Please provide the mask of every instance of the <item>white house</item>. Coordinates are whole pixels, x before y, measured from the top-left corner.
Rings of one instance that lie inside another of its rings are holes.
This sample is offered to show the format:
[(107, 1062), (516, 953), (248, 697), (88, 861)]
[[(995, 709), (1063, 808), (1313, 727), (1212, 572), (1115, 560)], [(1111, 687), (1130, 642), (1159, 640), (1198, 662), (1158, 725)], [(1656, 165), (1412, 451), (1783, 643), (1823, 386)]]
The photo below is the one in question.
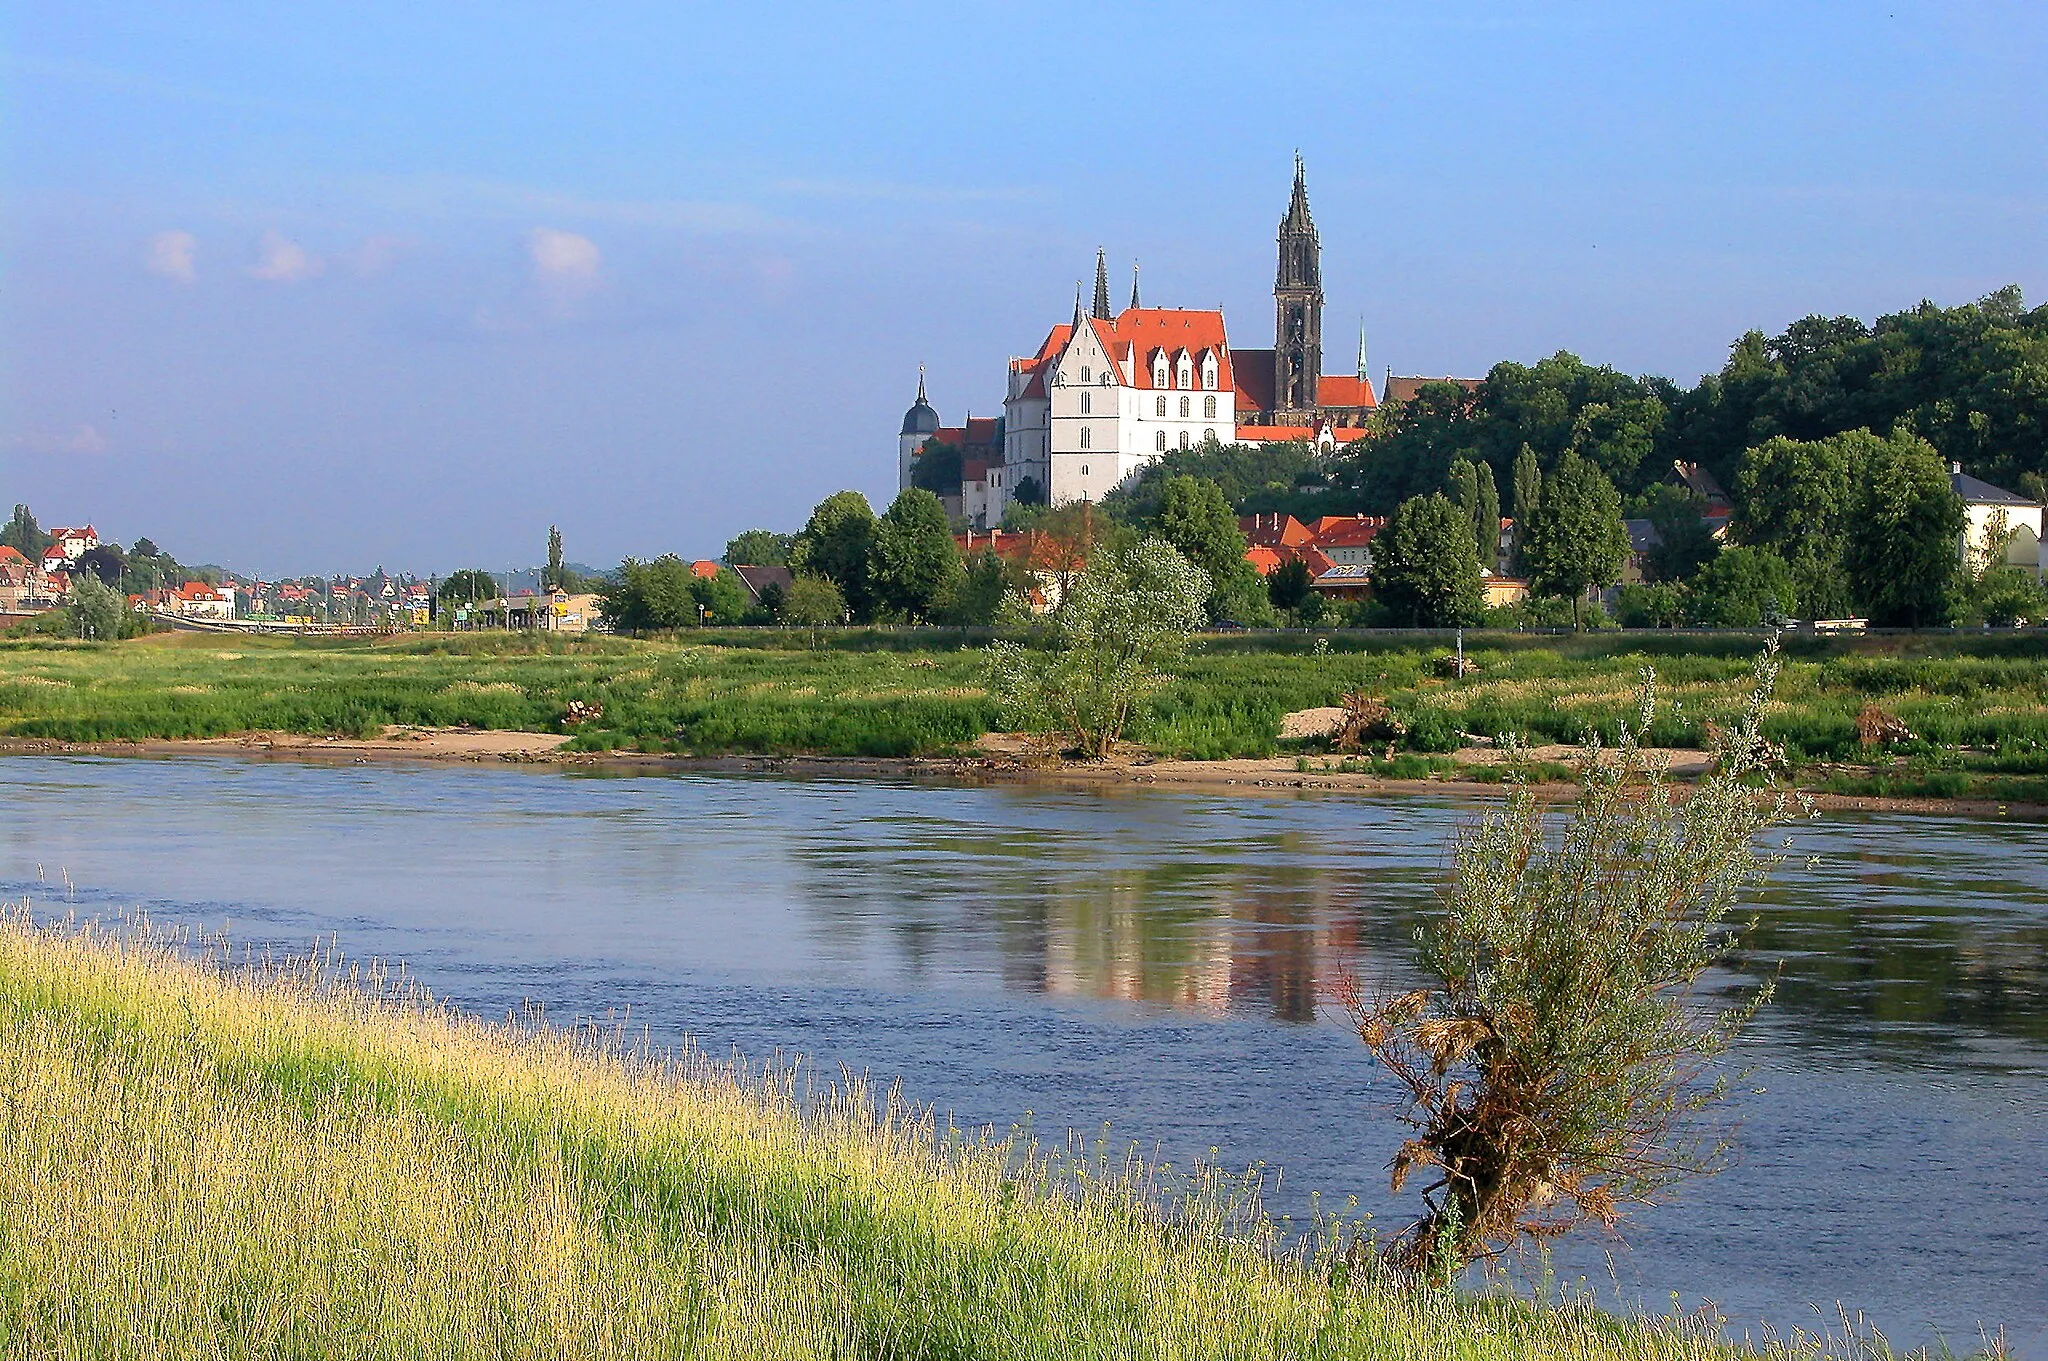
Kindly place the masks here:
[(2042, 505), (1963, 473), (1959, 462), (1951, 464), (1951, 485), (1965, 505), (1967, 519), (1959, 547), (1965, 562), (1974, 568), (1986, 565), (1983, 561), (1991, 533), (2001, 530), (2011, 535), (2004, 558), (2006, 564), (2023, 568), (2038, 579), (2047, 567)]

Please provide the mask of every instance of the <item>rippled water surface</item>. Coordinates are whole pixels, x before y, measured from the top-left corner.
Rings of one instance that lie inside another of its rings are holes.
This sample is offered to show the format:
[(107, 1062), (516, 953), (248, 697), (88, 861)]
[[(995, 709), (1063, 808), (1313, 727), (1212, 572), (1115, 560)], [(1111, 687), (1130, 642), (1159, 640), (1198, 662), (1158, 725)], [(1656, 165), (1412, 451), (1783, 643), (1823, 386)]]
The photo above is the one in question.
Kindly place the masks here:
[[(1401, 1133), (1361, 1049), (1320, 1004), (1335, 973), (1399, 977), (1411, 962), (1410, 934), (1443, 870), (1445, 841), (1472, 808), (1441, 801), (1256, 798), (463, 767), (338, 767), (216, 759), (165, 761), (11, 757), (0, 760), (0, 892), (54, 906), (70, 891), (81, 913), (130, 908), (293, 949), (332, 935), (348, 955), (399, 958), (441, 994), (486, 1013), (537, 1001), (561, 1018), (627, 1009), (657, 1035), (764, 1058), (781, 1049), (874, 1075), (968, 1123), (1112, 1132), (1182, 1161), (1196, 1154), (1284, 1169), (1272, 1207), (1299, 1214), (1310, 1191), (1360, 1202), (1394, 1225), (1404, 1209), (1385, 1195), (1385, 1164)], [(1591, 1238), (1559, 1254), (1559, 1271), (1655, 1309), (1712, 1298), (1737, 1322), (1811, 1323), (1838, 1300), (1869, 1312), (1896, 1340), (1977, 1344), (1979, 1325), (2004, 1325), (2024, 1356), (2048, 1358), (2048, 837), (2038, 825), (1888, 815), (1805, 825), (1756, 933), (1755, 970), (1782, 969), (1778, 999), (1751, 1036), (1738, 1165), (1635, 1219), (1623, 1244)]]

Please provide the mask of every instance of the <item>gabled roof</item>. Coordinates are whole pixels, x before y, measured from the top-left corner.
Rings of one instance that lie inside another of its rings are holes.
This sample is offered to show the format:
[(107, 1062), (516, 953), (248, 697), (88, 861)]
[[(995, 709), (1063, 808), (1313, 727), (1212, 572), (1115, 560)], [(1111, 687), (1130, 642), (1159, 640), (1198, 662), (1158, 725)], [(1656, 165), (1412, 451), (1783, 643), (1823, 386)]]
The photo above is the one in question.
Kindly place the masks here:
[(1378, 400), (1369, 379), (1355, 376), (1325, 375), (1318, 380), (1317, 402), (1323, 406), (1368, 408), (1377, 406)]
[(1239, 528), (1249, 543), (1278, 547), (1295, 547), (1309, 544), (1313, 537), (1310, 530), (1293, 516), (1275, 512), (1242, 517), (1238, 521)]
[(1990, 505), (2035, 508), (2040, 503), (1997, 487), (1960, 471), (1960, 465), (1953, 465), (1950, 480), (1955, 492), (1969, 505)]
[(1362, 547), (1368, 545), (1385, 526), (1386, 519), (1379, 517), (1356, 516), (1352, 517), (1321, 517), (1311, 528), (1314, 546), (1323, 549)]
[(1699, 464), (1680, 460), (1673, 463), (1673, 474), (1677, 481), (1712, 506), (1726, 506), (1730, 504), (1729, 499), (1721, 485), (1712, 473)]
[(1214, 353), (1218, 379), (1214, 391), (1230, 391), (1234, 387), (1234, 367), (1222, 311), (1212, 309), (1127, 308), (1111, 323), (1097, 323), (1099, 333), (1108, 328), (1104, 344), (1113, 357), (1130, 363), (1131, 386), (1148, 390), (1155, 388), (1150, 362), (1153, 352), (1163, 349), (1170, 357), (1184, 349), (1197, 366), (1204, 350)]
[(1472, 378), (1413, 376), (1402, 376), (1388, 375), (1381, 400), (1392, 402), (1403, 402), (1413, 399), (1424, 385), (1438, 383), (1451, 383), (1463, 388), (1469, 394), (1476, 393), (1485, 379)]
[(18, 564), (27, 565), (28, 559), (16, 549), (9, 545), (0, 545), (0, 564)]
[(748, 592), (752, 602), (758, 604), (764, 592), (771, 584), (787, 591), (793, 580), (792, 570), (785, 566), (734, 565), (731, 570), (738, 576)]
[(1261, 411), (1274, 409), (1274, 352), (1271, 348), (1260, 349), (1242, 349), (1236, 352), (1234, 370), (1234, 385), (1238, 410)]

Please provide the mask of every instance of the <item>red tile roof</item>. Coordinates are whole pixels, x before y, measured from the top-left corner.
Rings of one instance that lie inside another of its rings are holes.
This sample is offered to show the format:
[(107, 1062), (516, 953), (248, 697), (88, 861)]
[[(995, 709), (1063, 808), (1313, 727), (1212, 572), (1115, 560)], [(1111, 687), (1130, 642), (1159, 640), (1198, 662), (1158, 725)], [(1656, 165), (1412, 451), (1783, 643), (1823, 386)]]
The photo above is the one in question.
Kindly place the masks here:
[(712, 578), (717, 576), (720, 570), (720, 566), (716, 561), (698, 560), (691, 563), (691, 570), (693, 577), (702, 578)]
[(1368, 408), (1377, 406), (1377, 400), (1369, 379), (1353, 376), (1323, 375), (1318, 381), (1318, 403), (1323, 406)]

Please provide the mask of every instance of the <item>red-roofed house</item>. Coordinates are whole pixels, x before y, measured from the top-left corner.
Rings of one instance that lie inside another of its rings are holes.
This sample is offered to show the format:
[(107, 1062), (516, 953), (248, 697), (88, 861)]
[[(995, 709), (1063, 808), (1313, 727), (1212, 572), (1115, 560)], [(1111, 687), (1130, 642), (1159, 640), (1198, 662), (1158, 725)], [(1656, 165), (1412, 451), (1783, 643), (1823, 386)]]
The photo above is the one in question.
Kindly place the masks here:
[(99, 545), (100, 541), (93, 526), (88, 525), (77, 528), (58, 528), (50, 531), (48, 546), (44, 555), (46, 562), (52, 553), (58, 556), (62, 565), (75, 562), (83, 555)]
[(915, 461), (930, 440), (949, 443), (956, 428), (963, 443), (961, 516), (968, 524), (997, 525), (1013, 496), (1052, 504), (1099, 500), (1167, 453), (1213, 443), (1302, 441), (1329, 451), (1359, 438), (1378, 400), (1365, 368), (1362, 338), (1355, 374), (1322, 374), (1320, 250), (1298, 158), (1291, 202), (1281, 225), (1275, 284), (1276, 334), (1270, 350), (1233, 350), (1222, 310), (1145, 307), (1134, 276), (1129, 307), (1112, 312), (1105, 257), (1099, 251), (1092, 307), (1077, 297), (1071, 320), (1050, 328), (1033, 354), (1009, 360), (999, 449), (981, 454), (971, 426), (947, 429), (927, 399), (922, 379), (899, 436), (899, 486), (912, 486)]

